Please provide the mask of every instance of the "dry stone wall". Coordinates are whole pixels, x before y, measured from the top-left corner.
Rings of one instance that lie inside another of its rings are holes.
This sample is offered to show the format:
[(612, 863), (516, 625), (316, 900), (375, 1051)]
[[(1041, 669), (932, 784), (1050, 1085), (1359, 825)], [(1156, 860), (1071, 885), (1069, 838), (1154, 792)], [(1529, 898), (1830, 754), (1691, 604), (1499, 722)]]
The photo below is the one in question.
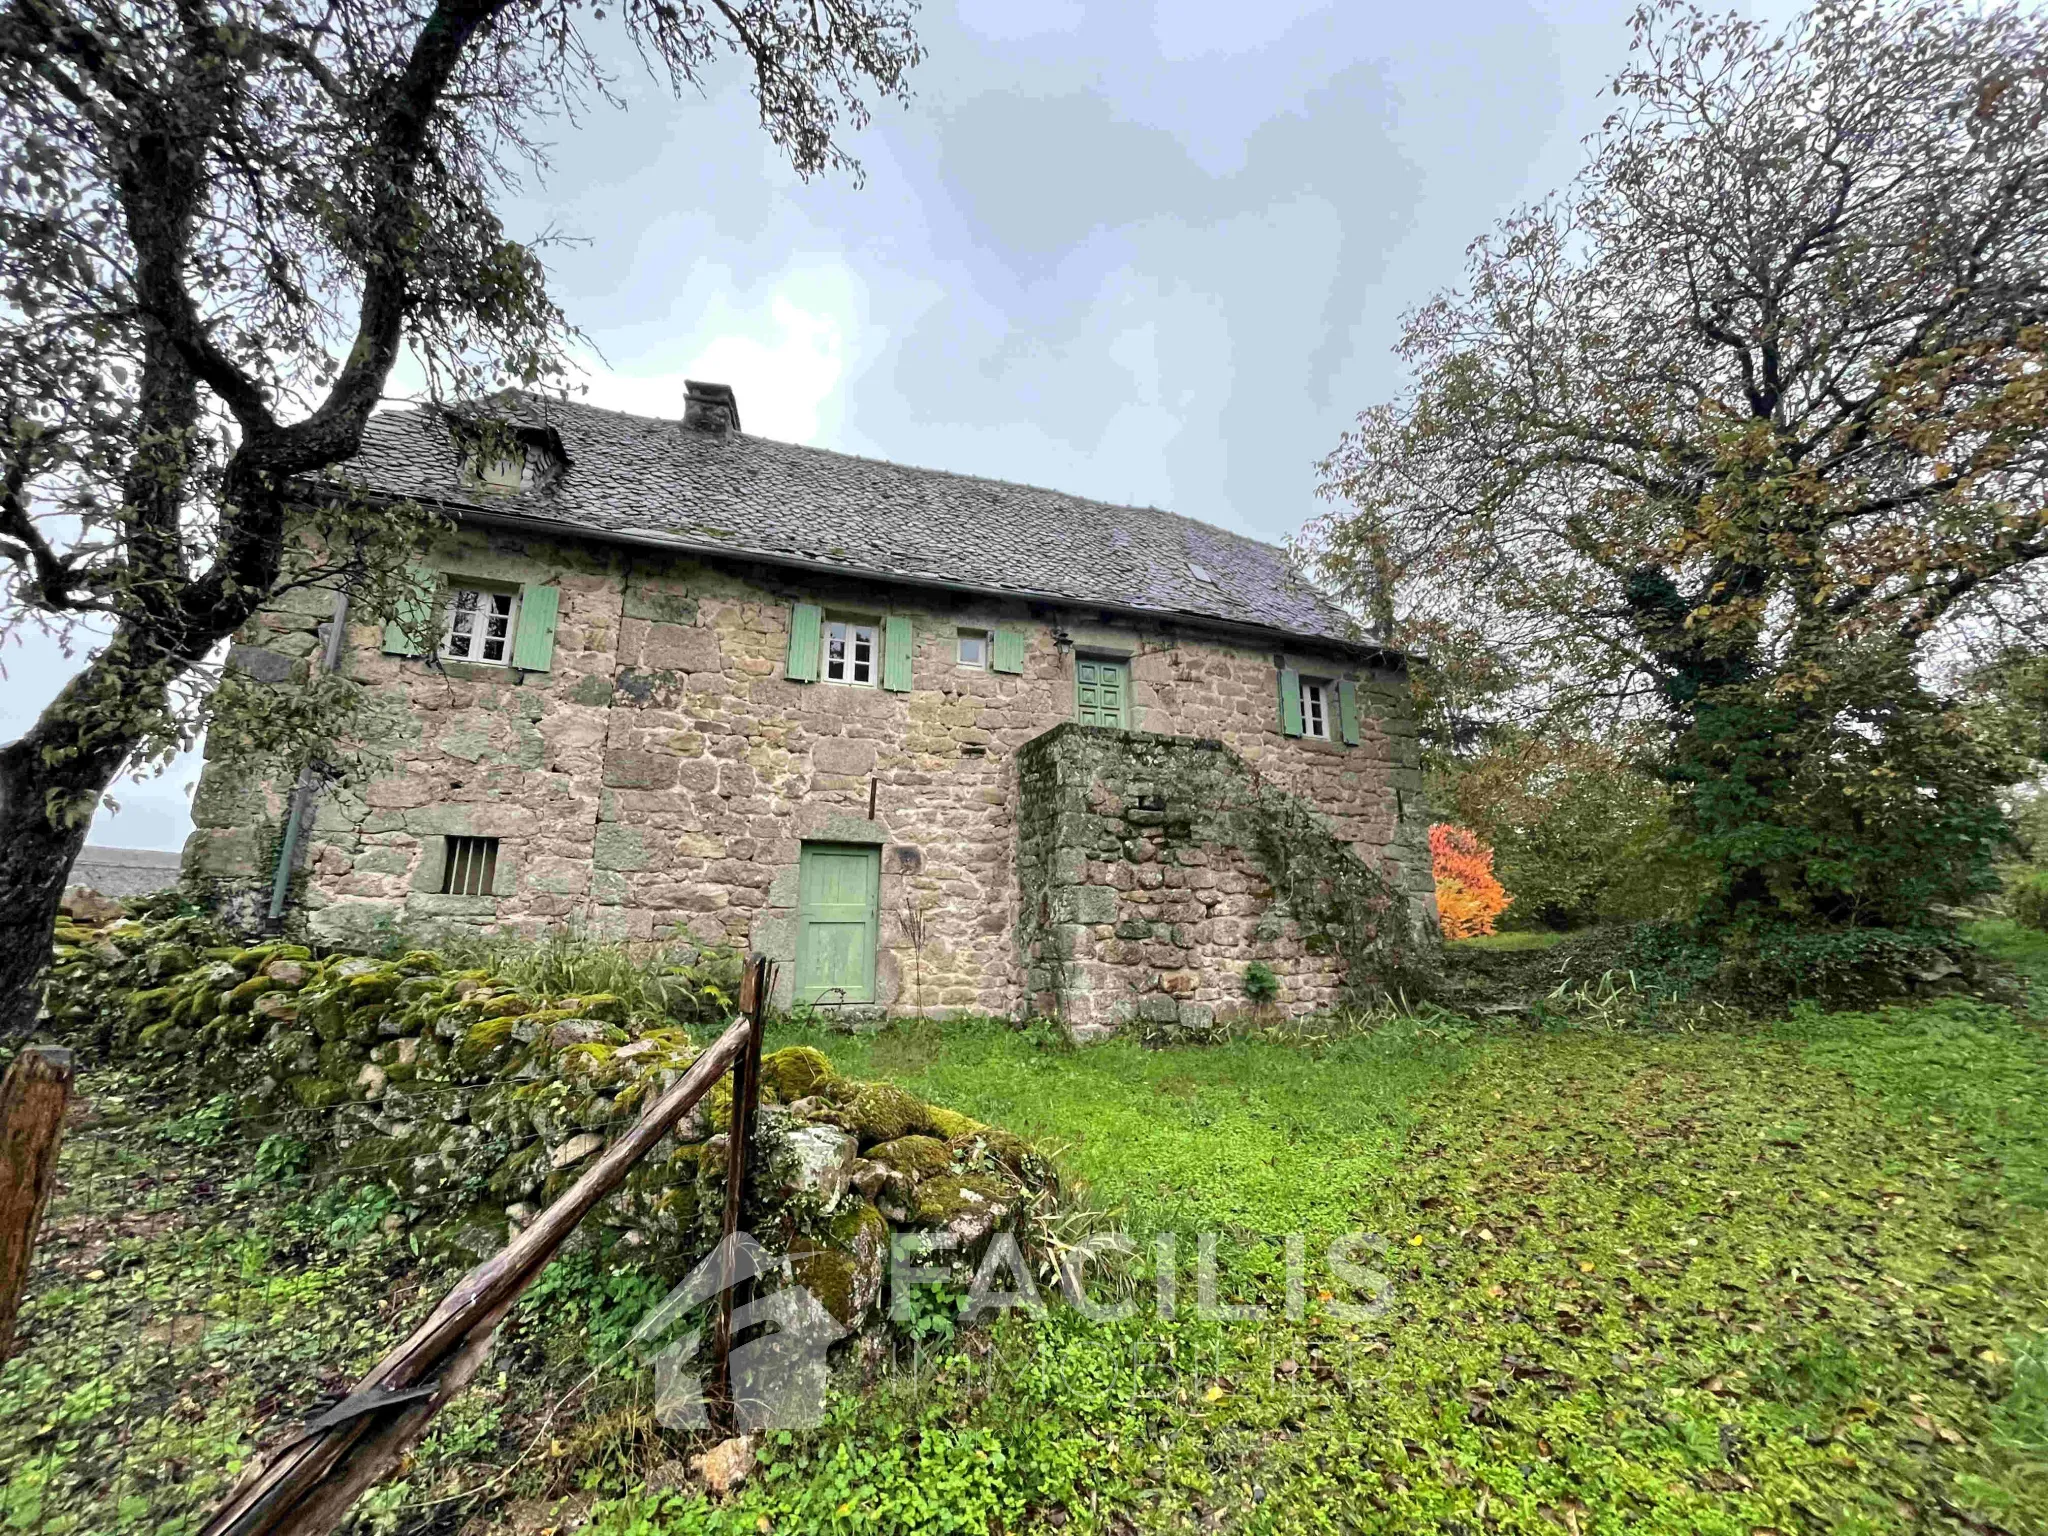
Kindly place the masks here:
[[(796, 958), (800, 852), (806, 841), (875, 845), (882, 859), (875, 1006), (896, 1011), (1016, 1013), (1028, 1005), (1019, 951), (1018, 752), (1073, 714), (1076, 657), (1121, 656), (1131, 665), (1131, 723), (1141, 731), (1217, 738), (1263, 779), (1314, 804), (1335, 835), (1421, 893), (1429, 880), (1416, 745), (1405, 676), (1336, 654), (1276, 653), (1188, 629), (881, 585), (858, 578), (695, 559), (598, 542), (539, 539), (466, 525), (434, 554), (433, 565), (460, 578), (560, 589), (554, 661), (544, 672), (384, 655), (378, 625), (353, 622), (343, 666), (372, 693), (385, 760), (374, 773), (325, 787), (301, 856), (294, 910), (315, 940), (362, 943), (380, 930), (448, 924), (529, 934), (567, 923), (593, 934), (651, 940), (683, 928), (702, 940), (746, 945), (788, 963)], [(209, 770), (197, 799), (187, 872), (222, 889), (267, 888), (291, 779), (253, 781)], [(908, 693), (785, 678), (791, 605), (801, 600), (834, 615), (908, 618), (915, 638)], [(1352, 748), (1288, 738), (1280, 732), (1275, 671), (1279, 662), (1357, 681), (1361, 740)], [(249, 669), (305, 666), (328, 614), (324, 599), (293, 597), (249, 626), (237, 654)], [(441, 893), (444, 840), (462, 835), (499, 838), (496, 888), (486, 896)], [(1021, 674), (961, 667), (961, 628), (1018, 630), (1026, 640)]]
[(1033, 1011), (1062, 1019), (1078, 1040), (1096, 1039), (1134, 1021), (1152, 1035), (1201, 1034), (1257, 1007), (1245, 988), (1246, 971), (1254, 961), (1273, 973), (1279, 992), (1261, 1005), (1291, 1016), (1326, 1010), (1369, 988), (1400, 986), (1434, 962), (1434, 917), (1411, 896), (1398, 862), (1355, 849), (1337, 833), (1337, 824), (1298, 792), (1271, 784), (1220, 741), (1068, 726), (1036, 738), (1020, 755), (1023, 824), (1019, 860), (1026, 905), (1018, 943)]

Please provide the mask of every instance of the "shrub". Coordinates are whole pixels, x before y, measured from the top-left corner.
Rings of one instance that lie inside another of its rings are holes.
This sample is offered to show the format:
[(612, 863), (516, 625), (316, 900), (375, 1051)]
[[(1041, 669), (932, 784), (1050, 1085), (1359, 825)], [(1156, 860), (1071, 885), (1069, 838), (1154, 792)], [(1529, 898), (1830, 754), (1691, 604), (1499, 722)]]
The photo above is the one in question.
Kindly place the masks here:
[(1253, 961), (1246, 968), (1243, 979), (1243, 991), (1248, 998), (1259, 1004), (1269, 1003), (1278, 997), (1280, 990), (1279, 978), (1269, 965), (1262, 961)]
[(1571, 985), (1582, 986), (1625, 974), (1648, 1008), (1664, 1002), (1723, 1002), (1766, 1013), (1799, 999), (1813, 999), (1834, 1007), (1860, 1006), (1895, 999), (1971, 977), (1975, 961), (1968, 945), (1942, 930), (1856, 928), (1828, 929), (1770, 928), (1750, 932), (1718, 933), (1704, 925), (1648, 922), (1600, 929), (1569, 938), (1548, 952), (1548, 973)]
[(2035, 869), (2027, 872), (2010, 886), (2006, 900), (2010, 916), (2019, 925), (2039, 931), (2048, 932), (2048, 869)]
[(1492, 934), (1496, 918), (1513, 902), (1492, 873), (1493, 851), (1470, 830), (1441, 822), (1431, 827), (1429, 836), (1441, 928), (1447, 940)]
[(1927, 692), (1901, 654), (1829, 657), (1806, 686), (1791, 690), (1755, 681), (1697, 686), (1665, 769), (1676, 795), (1673, 814), (1685, 855), (1710, 883), (1699, 915), (1717, 929), (1766, 931), (1789, 926), (1829, 933), (1858, 927), (1910, 932), (1928, 924), (1934, 908), (1964, 906), (1997, 885), (1993, 861), (2012, 837), (1997, 795), (2026, 771), (2008, 733)]
[(657, 945), (588, 938), (569, 930), (551, 930), (542, 940), (475, 939), (453, 934), (438, 936), (436, 946), (453, 966), (487, 968), (504, 981), (531, 993), (556, 996), (604, 994), (622, 998), (631, 1013), (664, 1017), (681, 1026), (722, 1026), (736, 1009), (743, 960), (736, 950), (705, 947), (684, 936)]

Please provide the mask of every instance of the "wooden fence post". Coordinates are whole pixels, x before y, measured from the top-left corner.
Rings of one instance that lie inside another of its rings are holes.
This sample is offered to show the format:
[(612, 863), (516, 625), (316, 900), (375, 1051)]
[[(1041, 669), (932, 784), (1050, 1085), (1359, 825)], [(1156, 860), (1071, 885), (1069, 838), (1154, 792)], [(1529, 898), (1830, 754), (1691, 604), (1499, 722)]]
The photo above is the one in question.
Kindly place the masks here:
[[(764, 956), (750, 959), (742, 984), (741, 1008), (751, 1024), (745, 1052), (734, 1062), (732, 1109), (728, 1131), (727, 1183), (722, 1221), (722, 1239), (730, 1239), (737, 1233), (746, 1178), (748, 1153), (758, 1105), (763, 1028), (772, 981), (772, 966)], [(737, 1433), (737, 1405), (733, 1397), (730, 1368), (731, 1326), (738, 1285), (733, 1273), (735, 1254), (732, 1244), (722, 1240), (721, 1281), (713, 1342), (712, 1389), (706, 1401), (713, 1427), (728, 1435)]]
[(28, 1279), (37, 1230), (55, 1182), (62, 1128), (74, 1075), (73, 1052), (60, 1046), (29, 1046), (18, 1054), (0, 1084), (0, 1362), (11, 1353), (18, 1313)]

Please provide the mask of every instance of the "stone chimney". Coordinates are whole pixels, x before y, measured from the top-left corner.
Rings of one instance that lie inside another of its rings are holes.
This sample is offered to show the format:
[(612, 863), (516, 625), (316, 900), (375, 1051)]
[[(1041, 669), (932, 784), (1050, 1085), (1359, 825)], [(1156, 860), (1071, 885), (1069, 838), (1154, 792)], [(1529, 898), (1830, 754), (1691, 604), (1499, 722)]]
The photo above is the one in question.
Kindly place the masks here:
[(683, 423), (686, 428), (722, 436), (741, 429), (735, 393), (729, 385), (686, 380), (686, 399)]

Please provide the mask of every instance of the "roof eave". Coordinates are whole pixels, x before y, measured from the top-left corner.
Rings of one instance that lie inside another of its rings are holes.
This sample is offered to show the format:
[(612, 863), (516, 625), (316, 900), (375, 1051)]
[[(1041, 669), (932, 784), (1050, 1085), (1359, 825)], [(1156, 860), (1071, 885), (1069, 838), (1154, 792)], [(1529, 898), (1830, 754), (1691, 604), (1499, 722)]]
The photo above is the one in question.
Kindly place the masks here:
[(494, 509), (427, 496), (400, 496), (369, 490), (372, 498), (431, 506), (460, 520), (557, 537), (582, 537), (610, 543), (843, 576), (861, 576), (900, 585), (959, 594), (1001, 598), (1189, 624), (1278, 643), (1325, 647), (1404, 670), (1412, 659), (1399, 648), (1375, 642), (1306, 634), (1273, 626), (1191, 611), (1091, 599), (1035, 589), (963, 582), (954, 579), (864, 568), (782, 552), (742, 548), (651, 530), (618, 530)]

